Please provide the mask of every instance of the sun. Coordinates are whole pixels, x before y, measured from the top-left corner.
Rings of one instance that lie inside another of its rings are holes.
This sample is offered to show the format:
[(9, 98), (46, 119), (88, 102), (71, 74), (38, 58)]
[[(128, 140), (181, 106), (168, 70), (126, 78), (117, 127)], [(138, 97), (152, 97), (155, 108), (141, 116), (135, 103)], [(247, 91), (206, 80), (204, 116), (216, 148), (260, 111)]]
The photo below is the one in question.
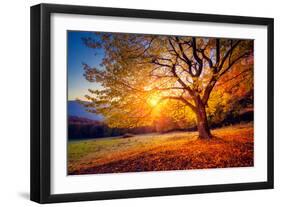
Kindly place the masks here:
[(155, 96), (153, 96), (149, 98), (148, 101), (149, 105), (152, 107), (158, 106), (157, 105), (159, 102), (159, 97)]

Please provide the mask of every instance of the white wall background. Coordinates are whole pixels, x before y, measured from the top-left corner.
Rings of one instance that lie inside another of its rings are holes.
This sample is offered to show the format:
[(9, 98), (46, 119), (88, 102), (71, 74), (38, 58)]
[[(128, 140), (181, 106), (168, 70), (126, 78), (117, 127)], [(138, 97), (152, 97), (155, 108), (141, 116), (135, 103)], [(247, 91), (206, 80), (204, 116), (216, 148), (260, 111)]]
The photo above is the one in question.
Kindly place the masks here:
[(281, 135), (280, 118), (281, 112), (280, 107), (281, 103), (281, 99), (279, 95), (281, 88), (280, 73), (281, 64), (276, 57), (281, 57), (281, 44), (280, 40), (281, 34), (281, 15), (279, 2), (275, 0), (259, 1), (255, 1), (235, 0), (231, 1), (209, 0), (191, 1), (185, 0), (153, 0), (140, 0), (136, 1), (130, 0), (106, 0), (97, 0), (93, 1), (87, 0), (72, 0), (66, 1), (60, 0), (56, 1), (52, 0), (46, 1), (42, 0), (20, 1), (13, 0), (1, 2), (0, 61), (0, 135), (1, 139), (0, 150), (0, 206), (35, 206), (39, 205), (29, 200), (29, 130), (30, 124), (29, 111), (29, 74), (29, 7), (42, 2), (47, 3), (78, 4), (84, 5), (147, 9), (205, 13), (271, 17), (275, 18), (275, 113), (275, 190), (266, 190), (220, 193), (190, 195), (162, 197), (127, 199), (120, 200), (54, 204), (53, 206), (120, 206), (124, 207), (129, 206), (194, 206), (198, 207), (203, 206), (226, 206), (230, 207), (235, 206), (252, 206), (256, 205), (263, 206), (277, 206), (281, 201), (281, 142), (279, 138)]

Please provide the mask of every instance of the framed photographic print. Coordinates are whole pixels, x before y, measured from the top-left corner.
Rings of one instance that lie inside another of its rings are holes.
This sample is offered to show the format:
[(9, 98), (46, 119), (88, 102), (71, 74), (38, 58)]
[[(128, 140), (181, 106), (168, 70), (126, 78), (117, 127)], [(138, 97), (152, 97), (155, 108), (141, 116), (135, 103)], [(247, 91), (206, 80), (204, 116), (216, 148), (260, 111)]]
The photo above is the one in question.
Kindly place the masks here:
[(44, 4), (31, 7), (31, 200), (42, 203), (94, 200), (231, 191), (273, 188), (273, 19), (269, 18), (233, 16), (95, 7)]

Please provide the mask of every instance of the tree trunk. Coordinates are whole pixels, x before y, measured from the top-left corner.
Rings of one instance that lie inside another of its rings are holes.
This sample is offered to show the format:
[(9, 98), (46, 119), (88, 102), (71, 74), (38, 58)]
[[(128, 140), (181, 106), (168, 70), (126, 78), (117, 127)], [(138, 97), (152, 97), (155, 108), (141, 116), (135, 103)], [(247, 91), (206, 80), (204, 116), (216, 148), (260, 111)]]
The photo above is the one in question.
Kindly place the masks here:
[(197, 126), (199, 134), (199, 138), (202, 139), (211, 139), (212, 137), (208, 124), (206, 112), (205, 106), (199, 100), (199, 103), (197, 105)]

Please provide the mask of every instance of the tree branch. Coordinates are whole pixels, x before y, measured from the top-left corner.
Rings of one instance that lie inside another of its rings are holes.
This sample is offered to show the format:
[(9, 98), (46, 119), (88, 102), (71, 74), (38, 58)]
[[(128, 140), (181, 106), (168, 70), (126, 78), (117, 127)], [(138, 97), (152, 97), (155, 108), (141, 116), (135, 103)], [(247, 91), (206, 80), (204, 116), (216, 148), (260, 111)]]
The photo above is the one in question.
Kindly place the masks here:
[(177, 79), (177, 80), (183, 87), (184, 88), (188, 91), (191, 96), (194, 96), (194, 92), (188, 85), (183, 82), (176, 72), (176, 65), (173, 65), (172, 70), (172, 72)]
[(197, 50), (196, 39), (194, 36), (192, 39), (192, 45), (191, 43), (193, 55), (198, 65), (198, 70), (196, 67), (196, 76), (199, 77), (202, 71), (203, 66), (203, 62), (199, 57), (197, 53)]
[(174, 87), (160, 88), (157, 87), (153, 88), (149, 91), (159, 91), (174, 90), (185, 90), (185, 88), (181, 87)]
[(213, 75), (206, 88), (203, 95), (202, 99), (202, 103), (205, 105), (207, 104), (210, 94), (212, 90), (215, 85), (215, 84), (217, 81), (216, 75)]
[(232, 77), (224, 81), (223, 83), (217, 84), (217, 86), (220, 86), (226, 84), (228, 82), (233, 80), (243, 74), (248, 72), (252, 70), (253, 69), (249, 68), (247, 69)]
[(245, 53), (239, 56), (233, 60), (225, 70), (220, 73), (214, 74), (208, 84), (206, 88), (203, 96), (202, 101), (204, 105), (208, 103), (207, 102), (209, 98), (210, 94), (218, 79), (223, 76), (226, 72), (230, 70), (232, 66), (244, 57), (248, 56), (250, 54), (249, 52), (245, 52)]
[(242, 40), (238, 40), (235, 44), (234, 43), (226, 53), (223, 58), (220, 64), (218, 62), (219, 66), (218, 65), (219, 72), (221, 70), (225, 62), (228, 57), (234, 50), (239, 44), (241, 41)]
[(250, 52), (245, 52), (245, 53), (241, 55), (236, 58), (230, 63), (229, 64), (227, 68), (223, 71), (219, 73), (219, 77), (220, 77), (226, 73), (229, 69), (231, 69), (232, 66), (240, 60), (245, 57), (249, 56), (250, 54)]
[[(210, 94), (216, 83), (218, 79), (230, 69), (237, 61), (243, 57), (244, 57), (245, 54), (242, 55), (235, 59), (223, 72), (219, 73), (217, 72), (221, 71), (224, 64), (226, 60), (232, 53), (234, 49), (238, 46), (241, 41), (239, 39), (235, 44), (231, 45), (230, 49), (227, 51), (218, 67), (218, 71), (215, 71), (204, 92), (202, 100), (203, 104), (206, 105), (208, 101)], [(218, 55), (220, 52), (218, 51), (219, 41), (216, 41), (217, 57), (219, 61), (220, 57), (218, 57)], [(217, 64), (219, 64), (218, 61)]]
[(215, 67), (213, 65), (213, 63), (211, 59), (212, 58), (207, 57), (207, 55), (205, 53), (205, 49), (199, 51), (202, 55), (205, 60), (207, 60), (208, 63), (210, 68), (211, 68)]
[(220, 40), (218, 37), (216, 40), (216, 59), (217, 67), (220, 61)]
[(196, 107), (188, 101), (181, 96), (180, 97), (172, 96), (163, 96), (158, 103), (160, 103), (160, 101), (163, 101), (168, 99), (173, 100), (178, 100), (184, 103), (189, 107), (195, 112), (196, 112)]
[[(135, 59), (140, 57), (144, 55), (150, 48), (152, 43), (155, 38), (153, 37), (152, 37), (148, 44), (143, 46), (144, 48), (144, 50), (138, 54), (137, 54), (133, 56), (128, 56), (129, 59)], [(132, 50), (132, 52), (134, 52), (137, 50)], [(142, 48), (141, 46), (140, 50)]]

